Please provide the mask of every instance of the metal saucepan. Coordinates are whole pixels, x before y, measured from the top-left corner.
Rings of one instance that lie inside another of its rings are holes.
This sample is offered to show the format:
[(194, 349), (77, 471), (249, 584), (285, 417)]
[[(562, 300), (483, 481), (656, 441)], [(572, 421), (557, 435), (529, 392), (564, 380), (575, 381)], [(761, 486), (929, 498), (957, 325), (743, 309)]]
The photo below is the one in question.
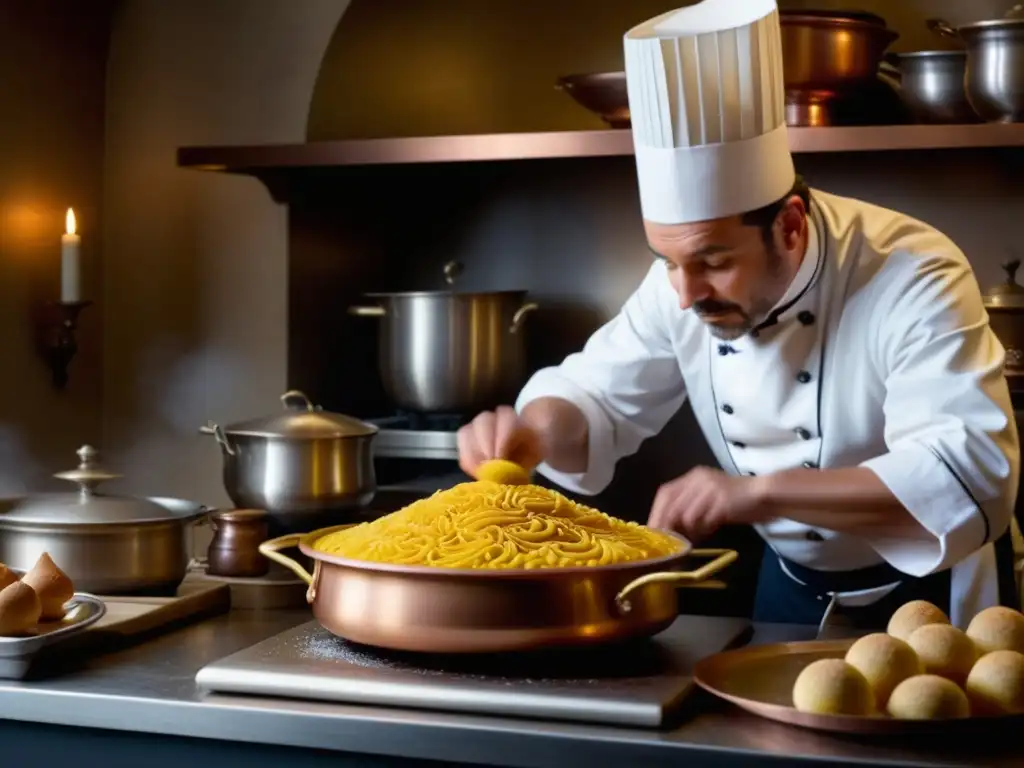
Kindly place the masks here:
[[(419, 412), (475, 413), (512, 400), (524, 382), (527, 374), (525, 343), (522, 327), (526, 315), (539, 307), (525, 301), (527, 291), (463, 292), (449, 290), (367, 294), (380, 302), (376, 305), (350, 307), (350, 315), (381, 318), (378, 366), (385, 390), (396, 406)], [(461, 267), (453, 261), (444, 268), (449, 284)]]
[(212, 422), (199, 431), (215, 436), (223, 453), (223, 479), (225, 490), (237, 508), (266, 510), (272, 520), (293, 530), (305, 520), (320, 520), (323, 514), (365, 507), (376, 493), (376, 479), (372, 457), (373, 441), (378, 431), (376, 427), (353, 418), (324, 411), (301, 392), (293, 390), (280, 396), (285, 412), (222, 427)]
[(916, 122), (928, 124), (960, 124), (981, 122), (967, 98), (965, 88), (965, 76), (967, 64), (967, 51), (942, 51), (936, 50), (886, 54), (886, 60), (900, 69), (901, 96)]
[(1007, 18), (1006, 19), (982, 21), (954, 28), (942, 19), (930, 19), (927, 23), (930, 29), (942, 35), (962, 41), (967, 48), (967, 67), (965, 81), (966, 94), (975, 112), (987, 121), (1012, 123), (1024, 121), (1024, 18)]
[(78, 484), (78, 492), (0, 500), (0, 561), (14, 569), (28, 571), (45, 551), (71, 579), (78, 591), (104, 595), (172, 592), (184, 580), (191, 558), (193, 528), (211, 511), (202, 505), (181, 499), (128, 497), (100, 494), (95, 490), (100, 483), (120, 476), (103, 471), (97, 464), (98, 452), (90, 446), (84, 446), (77, 452), (81, 462), (77, 469), (54, 476)]
[[(289, 568), (309, 584), (307, 598), (318, 621), (333, 634), (354, 642), (396, 650), (441, 653), (469, 653), (523, 651), (559, 646), (590, 645), (650, 636), (668, 627), (679, 614), (675, 587), (723, 587), (723, 583), (708, 579), (738, 558), (733, 550), (694, 550), (682, 536), (683, 550), (670, 556), (614, 566), (525, 570), (448, 569), (426, 566), (407, 566), (350, 560), (317, 551), (313, 545), (321, 537), (349, 526), (337, 526), (307, 533), (281, 537), (261, 544), (262, 554)], [(313, 574), (279, 551), (295, 546), (315, 562)], [(691, 572), (674, 570), (686, 556), (713, 557), (713, 561)]]
[(1015, 276), (1021, 264), (1020, 259), (1011, 259), (1001, 265), (1007, 276), (1005, 281), (995, 286), (983, 297), (984, 305), (989, 316), (990, 326), (1004, 348), (1006, 354), (1004, 369), (1007, 375), (1024, 375), (1024, 287), (1017, 283)]

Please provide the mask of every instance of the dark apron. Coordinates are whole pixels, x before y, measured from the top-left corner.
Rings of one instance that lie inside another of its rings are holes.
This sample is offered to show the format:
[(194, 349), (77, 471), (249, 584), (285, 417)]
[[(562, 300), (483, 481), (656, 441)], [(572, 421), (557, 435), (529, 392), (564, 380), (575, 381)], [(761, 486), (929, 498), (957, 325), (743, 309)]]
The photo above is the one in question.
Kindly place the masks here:
[[(906, 602), (921, 599), (934, 604), (948, 614), (950, 610), (951, 572), (946, 570), (920, 578), (911, 577), (898, 571), (887, 563), (853, 571), (837, 572), (819, 571), (785, 560), (786, 569), (804, 584), (798, 583), (781, 568), (779, 555), (766, 546), (759, 576), (752, 619), (759, 622), (819, 625), (830, 600), (829, 593), (865, 590), (899, 582), (899, 586), (883, 598), (869, 605), (860, 607), (835, 607), (835, 615), (841, 616), (844, 624), (867, 630), (884, 630), (893, 612)], [(1010, 528), (995, 543), (1000, 604), (1019, 610), (1020, 606), (1014, 571), (1014, 558)]]

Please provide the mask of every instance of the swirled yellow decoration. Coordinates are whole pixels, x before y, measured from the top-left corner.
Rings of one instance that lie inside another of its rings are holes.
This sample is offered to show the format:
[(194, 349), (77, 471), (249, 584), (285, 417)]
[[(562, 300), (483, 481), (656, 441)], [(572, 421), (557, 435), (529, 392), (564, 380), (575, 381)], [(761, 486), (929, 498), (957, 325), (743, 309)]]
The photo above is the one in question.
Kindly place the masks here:
[(376, 520), (325, 535), (314, 542), (315, 550), (349, 559), (393, 564), (480, 569), (524, 569), (601, 566), (658, 558), (681, 551), (681, 541), (669, 535), (635, 523), (623, 521), (573, 501), (552, 490), (534, 485), (508, 485), (485, 481), (458, 484)]

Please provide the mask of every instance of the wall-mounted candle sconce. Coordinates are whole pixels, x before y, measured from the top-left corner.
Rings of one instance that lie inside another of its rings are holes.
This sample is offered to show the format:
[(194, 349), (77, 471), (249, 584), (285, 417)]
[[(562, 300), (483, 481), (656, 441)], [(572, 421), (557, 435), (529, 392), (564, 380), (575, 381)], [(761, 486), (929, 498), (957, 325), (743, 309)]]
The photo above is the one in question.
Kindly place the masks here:
[(54, 302), (47, 302), (41, 315), (39, 328), (41, 352), (51, 368), (53, 385), (62, 390), (68, 382), (68, 368), (78, 349), (76, 334), (80, 312), (93, 303), (81, 299), (80, 237), (74, 212), (69, 208), (66, 214), (66, 226), (61, 241), (61, 300)]
[(83, 309), (91, 305), (92, 301), (79, 301), (71, 302), (62, 301), (58, 302), (47, 302), (43, 318), (42, 339), (43, 353), (51, 367), (53, 386), (62, 390), (68, 382), (68, 367), (78, 350), (76, 335), (79, 315)]

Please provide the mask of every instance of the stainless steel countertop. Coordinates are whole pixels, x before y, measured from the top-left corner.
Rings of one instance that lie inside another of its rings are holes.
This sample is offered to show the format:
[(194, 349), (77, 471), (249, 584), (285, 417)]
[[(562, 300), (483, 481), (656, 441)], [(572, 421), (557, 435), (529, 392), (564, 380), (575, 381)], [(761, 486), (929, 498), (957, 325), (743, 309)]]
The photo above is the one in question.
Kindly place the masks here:
[[(577, 765), (680, 765), (697, 758), (699, 765), (750, 765), (798, 760), (814, 765), (961, 766), (1006, 766), (1024, 764), (1020, 745), (1008, 738), (959, 739), (960, 743), (930, 740), (872, 742), (865, 738), (822, 735), (754, 718), (700, 693), (691, 700), (686, 717), (673, 730), (659, 731), (567, 724), (406, 710), (204, 694), (194, 684), (194, 675), (204, 665), (310, 619), (308, 611), (254, 612), (235, 611), (125, 650), (93, 660), (62, 676), (34, 682), (0, 682), (0, 719), (347, 751), (357, 753), (505, 766), (567, 768)], [(806, 639), (813, 630), (775, 625), (757, 626), (754, 643)]]

